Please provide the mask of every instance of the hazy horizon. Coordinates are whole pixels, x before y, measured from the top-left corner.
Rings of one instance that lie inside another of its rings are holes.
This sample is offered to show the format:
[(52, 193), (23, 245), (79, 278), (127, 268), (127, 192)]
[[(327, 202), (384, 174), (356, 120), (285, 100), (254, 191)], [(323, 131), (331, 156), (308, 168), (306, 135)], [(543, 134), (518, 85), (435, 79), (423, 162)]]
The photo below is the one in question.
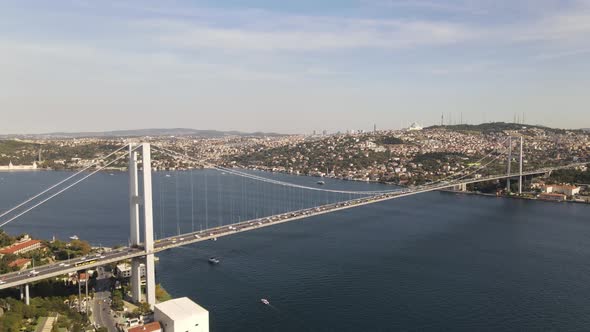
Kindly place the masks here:
[(0, 82), (1, 134), (32, 134), (58, 132), (95, 132), (152, 128), (189, 128), (224, 131), (298, 133), (345, 131), (349, 129), (400, 129), (415, 121), (424, 126), (439, 124), (444, 113), (445, 123), (513, 122), (515, 115), (526, 123), (563, 128), (590, 128), (590, 95), (585, 87), (590, 86), (590, 0), (441, 1), (427, 0), (364, 0), (275, 2), (266, 0), (232, 1), (112, 1), (93, 2), (80, 0), (56, 2), (10, 0), (0, 3), (0, 50), (2, 54)]
[[(79, 131), (73, 130), (49, 132), (38, 132), (16, 133), (0, 133), (0, 136), (14, 136), (41, 135), (64, 134), (76, 134), (80, 133), (97, 134), (115, 132), (159, 130), (184, 130), (207, 131), (229, 132), (252, 133), (279, 134), (280, 135), (307, 135), (311, 134), (315, 131), (318, 135), (322, 134), (322, 131), (316, 130), (310, 130), (306, 132), (296, 132), (290, 133), (274, 131), (257, 131), (225, 130), (206, 128), (173, 127), (154, 127), (152, 128), (132, 128), (114, 129), (91, 131)], [(566, 128), (545, 126), (546, 127), (555, 129), (576, 130), (589, 130), (590, 128), (581, 127), (577, 128)], [(327, 131), (327, 134), (346, 133), (347, 129), (345, 130)], [(373, 128), (368, 129), (350, 128), (352, 130), (364, 130), (365, 132), (369, 132), (373, 130)], [(521, 124), (525, 126), (543, 126), (539, 124), (525, 123)], [(376, 128), (379, 130), (397, 130), (401, 128)], [(467, 125), (481, 125), (486, 123), (479, 123), (469, 124), (463, 123)], [(488, 123), (501, 123), (499, 122), (485, 122)], [(460, 125), (458, 122), (453, 125)]]

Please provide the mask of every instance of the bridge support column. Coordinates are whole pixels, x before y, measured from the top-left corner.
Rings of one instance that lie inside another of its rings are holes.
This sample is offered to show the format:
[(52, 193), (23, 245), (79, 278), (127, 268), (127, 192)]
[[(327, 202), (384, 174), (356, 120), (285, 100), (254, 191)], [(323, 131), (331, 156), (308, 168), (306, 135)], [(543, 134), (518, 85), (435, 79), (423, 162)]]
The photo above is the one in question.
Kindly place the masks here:
[(145, 258), (145, 262), (146, 284), (145, 288), (146, 290), (146, 301), (152, 309), (156, 303), (156, 295), (155, 289), (156, 291), (155, 274), (155, 265), (154, 254), (148, 254)]
[(25, 288), (25, 304), (28, 305), (30, 304), (29, 287), (29, 284), (27, 284), (23, 287)]
[(79, 273), (78, 276), (77, 280), (78, 288), (78, 294), (79, 292), (78, 301), (78, 312), (81, 312), (82, 306), (81, 308), (82, 303), (81, 292), (81, 283), (79, 277)]
[(149, 143), (143, 143), (142, 150), (143, 176), (143, 209), (144, 223), (143, 227), (144, 233), (144, 245), (146, 253), (145, 261), (146, 275), (146, 301), (152, 309), (156, 303), (155, 292), (155, 279), (154, 248), (153, 219), (152, 196), (151, 152)]
[[(133, 150), (137, 148), (137, 146), (130, 145), (130, 157), (129, 161), (130, 181), (130, 219), (131, 235), (130, 242), (131, 246), (138, 246), (142, 244), (145, 251), (145, 257), (132, 259), (131, 276), (132, 300), (137, 303), (142, 301), (141, 290), (141, 283), (140, 264), (145, 263), (146, 297), (146, 302), (153, 308), (156, 302), (155, 295), (155, 283), (154, 246), (153, 223), (152, 192), (151, 159), (150, 143), (143, 143), (141, 146), (142, 168), (142, 197), (139, 196), (139, 187), (137, 161), (137, 152)], [(143, 243), (141, 243), (140, 235), (140, 217), (139, 208), (141, 204), (143, 208)]]
[(88, 272), (89, 271), (85, 270), (85, 312), (88, 316), (89, 312), (89, 295), (88, 291), (89, 277)]
[[(129, 144), (129, 190), (130, 212), (130, 234), (129, 243), (131, 247), (140, 246), (140, 222), (139, 207), (142, 199), (139, 197), (137, 157), (138, 153), (134, 144)], [(130, 280), (131, 284), (131, 297), (133, 302), (138, 303), (141, 301), (141, 272), (140, 268), (141, 260), (140, 258), (134, 258), (131, 262), (131, 276)]]
[(141, 272), (140, 265), (143, 261), (139, 258), (133, 258), (131, 262), (131, 275), (130, 279), (131, 287), (131, 297), (133, 302), (137, 303), (141, 302)]
[(130, 214), (130, 246), (136, 246), (140, 244), (139, 210), (140, 200), (138, 189), (138, 182), (137, 159), (137, 151), (134, 151), (135, 146), (132, 144), (129, 145), (129, 179), (130, 177), (129, 186)]

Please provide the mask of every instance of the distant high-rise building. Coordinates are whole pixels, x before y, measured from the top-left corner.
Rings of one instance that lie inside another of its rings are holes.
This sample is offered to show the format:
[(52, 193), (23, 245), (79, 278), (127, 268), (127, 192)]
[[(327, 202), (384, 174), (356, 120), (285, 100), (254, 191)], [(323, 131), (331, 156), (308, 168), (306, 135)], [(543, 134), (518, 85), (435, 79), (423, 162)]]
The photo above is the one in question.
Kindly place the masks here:
[(375, 123), (374, 125), (374, 129), (373, 129), (375, 133), (377, 132), (377, 128)]
[(328, 130), (323, 130), (322, 133), (322, 135), (326, 136), (328, 132), (326, 131)]

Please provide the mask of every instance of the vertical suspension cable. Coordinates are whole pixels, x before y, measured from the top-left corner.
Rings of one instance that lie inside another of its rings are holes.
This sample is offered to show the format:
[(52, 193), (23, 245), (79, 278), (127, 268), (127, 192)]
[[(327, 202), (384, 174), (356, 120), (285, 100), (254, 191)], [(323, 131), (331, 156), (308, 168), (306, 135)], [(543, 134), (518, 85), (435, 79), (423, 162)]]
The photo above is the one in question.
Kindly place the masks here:
[(175, 172), (175, 186), (176, 194), (175, 192), (176, 206), (176, 216), (177, 230), (177, 234), (180, 235), (180, 215), (179, 196), (179, 190), (178, 185), (179, 187), (178, 174), (180, 172), (176, 171)]
[(191, 200), (191, 224), (192, 228), (191, 231), (194, 232), (194, 184), (193, 169), (191, 169), (190, 172), (190, 176)]
[(164, 191), (164, 187), (162, 179), (162, 176), (159, 176), (160, 189), (159, 189), (160, 209), (160, 237), (163, 238), (164, 236), (164, 201), (163, 197)]
[(217, 204), (218, 216), (218, 225), (221, 226), (222, 220), (221, 211), (222, 213), (222, 191), (220, 179), (220, 175), (218, 173), (216, 177), (217, 178), (218, 196)]
[(204, 199), (205, 205), (205, 229), (207, 229), (209, 228), (209, 224), (208, 205), (208, 170), (206, 170), (205, 173), (204, 181), (205, 197), (205, 201)]

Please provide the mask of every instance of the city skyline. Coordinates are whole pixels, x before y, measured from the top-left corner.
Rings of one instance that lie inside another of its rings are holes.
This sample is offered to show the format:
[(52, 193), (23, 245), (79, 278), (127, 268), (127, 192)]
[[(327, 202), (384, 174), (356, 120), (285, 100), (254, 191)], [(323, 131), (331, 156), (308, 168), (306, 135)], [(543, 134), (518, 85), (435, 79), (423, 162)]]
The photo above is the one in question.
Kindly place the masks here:
[(423, 125), (439, 124), (441, 114), (452, 114), (454, 122), (475, 123), (494, 121), (512, 122), (515, 114), (526, 114), (526, 123), (565, 128), (590, 127), (586, 106), (590, 101), (583, 87), (588, 85), (590, 26), (590, 1), (403, 1), (373, 0), (281, 3), (261, 0), (245, 2), (177, 1), (163, 3), (152, 1), (99, 2), (71, 1), (57, 3), (8, 1), (0, 4), (3, 15), (0, 48), (3, 54), (0, 99), (3, 111), (0, 134), (26, 134), (65, 131), (105, 131), (123, 129), (187, 127), (201, 129), (302, 133), (325, 130), (332, 132), (354, 129), (396, 129), (417, 122)]

